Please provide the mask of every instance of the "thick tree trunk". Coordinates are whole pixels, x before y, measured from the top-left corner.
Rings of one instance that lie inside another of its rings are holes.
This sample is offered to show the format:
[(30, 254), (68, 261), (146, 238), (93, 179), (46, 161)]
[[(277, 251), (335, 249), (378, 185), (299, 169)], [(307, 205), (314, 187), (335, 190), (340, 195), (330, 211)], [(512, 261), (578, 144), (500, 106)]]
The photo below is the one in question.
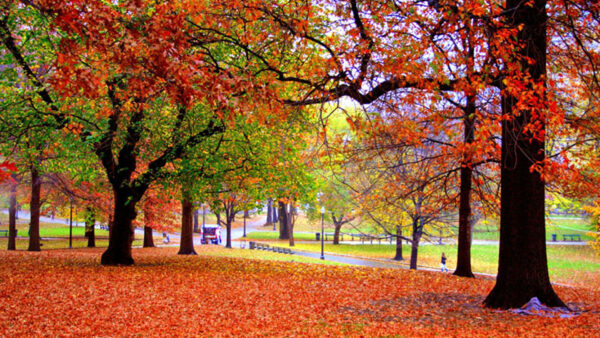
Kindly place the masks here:
[[(468, 154), (463, 157), (460, 172), (460, 191), (459, 214), (459, 230), (458, 243), (457, 266), (454, 275), (465, 277), (474, 277), (471, 266), (471, 242), (472, 238), (471, 233), (471, 199), (470, 201), (472, 186), (472, 162)], [(463, 119), (464, 127), (464, 142), (471, 145), (474, 139), (474, 121), (471, 116), (475, 113), (475, 97), (469, 97), (465, 118)]]
[(16, 180), (11, 186), (9, 201), (9, 233), (8, 246), (8, 250), (16, 250), (16, 239), (17, 235), (16, 222), (16, 218), (17, 206), (16, 197), (17, 185)]
[(91, 248), (95, 247), (95, 222), (96, 222), (94, 210), (92, 208), (88, 207), (87, 209), (86, 207), (85, 228), (85, 234), (88, 239), (88, 242), (87, 247)]
[[(524, 128), (533, 122), (543, 124), (543, 119), (534, 119), (537, 108), (529, 110), (522, 110), (514, 114), (519, 99), (506, 92), (502, 99), (503, 114), (513, 119), (502, 119), (501, 211), (500, 246), (498, 272), (496, 284), (483, 303), (488, 307), (497, 308), (513, 308), (520, 307), (535, 297), (548, 306), (566, 306), (555, 293), (550, 283), (548, 272), (545, 236), (545, 188), (543, 180), (538, 172), (530, 170), (533, 161), (542, 161), (545, 155), (543, 137), (533, 138), (524, 133)], [(520, 56), (532, 58), (536, 62), (532, 65), (525, 60), (521, 60), (521, 66), (524, 71), (528, 71), (536, 85), (540, 88), (544, 85), (546, 70), (546, 1), (535, 0), (532, 7), (524, 5), (520, 0), (507, 0), (507, 8), (516, 10), (509, 16), (511, 26), (516, 27), (522, 24), (517, 37), (525, 47), (520, 52)], [(539, 102), (545, 102), (545, 97), (539, 97)]]
[(333, 244), (335, 245), (339, 245), (340, 241), (340, 235), (342, 224), (341, 220), (337, 222), (334, 222), (334, 233)]
[(155, 244), (153, 238), (153, 229), (151, 228), (152, 227), (144, 226), (144, 233), (143, 244), (143, 248), (151, 248), (155, 247)]
[(267, 202), (267, 217), (265, 226), (266, 225), (271, 225), (273, 222), (272, 203), (272, 199), (269, 198)]
[(411, 245), (411, 246), (410, 269), (417, 270), (418, 254), (419, 239), (417, 239), (418, 235), (414, 233), (413, 238)]
[(411, 246), (410, 269), (417, 270), (418, 254), (418, 249), (422, 233), (423, 225), (423, 221), (419, 218), (413, 221), (413, 230)]
[(101, 261), (101, 265), (133, 265), (134, 261), (132, 257), (131, 246), (131, 242), (133, 238), (133, 232), (132, 221), (136, 218), (135, 206), (137, 202), (134, 199), (129, 189), (122, 189), (120, 190), (114, 190), (114, 209), (112, 227), (110, 228), (109, 241), (109, 245), (106, 251), (102, 254)]
[(184, 198), (182, 202), (182, 225), (180, 243), (179, 255), (196, 255), (193, 243), (193, 203), (189, 197), (184, 194)]
[(402, 231), (400, 226), (397, 226), (396, 229), (396, 235), (397, 233), (396, 240), (396, 248), (394, 260), (401, 261), (403, 260), (402, 245), (402, 240), (401, 235), (402, 237)]
[(287, 227), (288, 222), (287, 219), (287, 213), (285, 209), (286, 207), (285, 203), (284, 203), (280, 201), (279, 204), (278, 216), (279, 220), (280, 230), (279, 228), (280, 234), (279, 239), (289, 239), (289, 235)]
[(30, 212), (29, 242), (28, 251), (41, 251), (40, 239), (39, 230), (39, 223), (41, 200), (41, 179), (38, 170), (33, 165), (31, 168), (31, 189)]

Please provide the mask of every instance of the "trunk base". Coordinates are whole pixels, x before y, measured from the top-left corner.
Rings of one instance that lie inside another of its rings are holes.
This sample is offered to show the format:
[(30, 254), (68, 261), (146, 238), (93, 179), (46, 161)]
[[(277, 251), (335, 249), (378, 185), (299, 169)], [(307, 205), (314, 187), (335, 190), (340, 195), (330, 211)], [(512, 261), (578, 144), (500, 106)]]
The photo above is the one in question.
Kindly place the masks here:
[(184, 250), (186, 251), (180, 250), (178, 253), (178, 255), (197, 255), (197, 254), (193, 248), (190, 252), (190, 250)]
[(470, 271), (470, 269), (467, 271), (462, 271), (458, 269), (452, 274), (455, 276), (471, 278), (475, 278), (474, 274)]
[(129, 266), (134, 265), (134, 261), (132, 257), (128, 253), (120, 252), (109, 247), (101, 256), (101, 265), (114, 266), (120, 265)]
[(543, 290), (535, 290), (530, 287), (529, 291), (525, 285), (513, 285), (512, 287), (502, 286), (496, 285), (484, 301), (484, 305), (489, 308), (505, 309), (514, 308), (519, 308), (526, 304), (531, 298), (536, 297), (544, 304), (549, 307), (567, 307), (551, 288)]

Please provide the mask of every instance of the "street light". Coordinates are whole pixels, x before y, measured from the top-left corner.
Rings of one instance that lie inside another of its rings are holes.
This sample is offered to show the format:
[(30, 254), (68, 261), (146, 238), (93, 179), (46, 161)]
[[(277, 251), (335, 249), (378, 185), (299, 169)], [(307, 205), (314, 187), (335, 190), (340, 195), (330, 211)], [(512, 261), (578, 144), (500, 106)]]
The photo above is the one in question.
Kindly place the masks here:
[[(273, 202), (271, 202), (270, 205), (268, 204), (267, 208), (271, 208), (271, 212), (273, 225), (273, 231), (276, 231), (276, 224), (277, 222), (275, 221), (276, 207), (273, 206)], [(268, 211), (269, 213), (269, 210)]]
[(321, 254), (320, 259), (324, 260), (324, 220), (325, 208), (323, 205), (320, 210), (322, 218), (321, 237)]
[(247, 214), (245, 210), (244, 215), (243, 219), (244, 217), (243, 229), (243, 236), (245, 239), (246, 235), (246, 214)]
[(72, 228), (73, 210), (73, 199), (71, 195), (70, 200), (70, 212), (69, 231), (69, 247), (71, 250), (72, 246)]

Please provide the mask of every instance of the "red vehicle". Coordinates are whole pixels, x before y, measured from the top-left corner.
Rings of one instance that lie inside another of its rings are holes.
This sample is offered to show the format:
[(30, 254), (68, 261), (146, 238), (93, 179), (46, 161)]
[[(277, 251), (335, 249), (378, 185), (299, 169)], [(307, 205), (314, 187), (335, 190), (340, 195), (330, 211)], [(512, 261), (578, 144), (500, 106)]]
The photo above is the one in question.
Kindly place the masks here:
[(205, 225), (202, 230), (202, 234), (201, 241), (202, 244), (219, 244), (222, 242), (221, 237), (221, 229), (219, 226), (215, 225)]

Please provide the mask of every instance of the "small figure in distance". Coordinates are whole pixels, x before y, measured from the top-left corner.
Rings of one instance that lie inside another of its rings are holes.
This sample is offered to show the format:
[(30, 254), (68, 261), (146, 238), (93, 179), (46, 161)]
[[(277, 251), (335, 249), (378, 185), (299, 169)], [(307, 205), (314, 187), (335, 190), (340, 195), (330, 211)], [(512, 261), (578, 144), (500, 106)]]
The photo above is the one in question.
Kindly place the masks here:
[(163, 232), (163, 242), (164, 244), (168, 244), (170, 241), (168, 234), (165, 232)]
[(448, 270), (446, 266), (446, 262), (447, 258), (446, 259), (445, 253), (442, 252), (441, 259), (441, 272), (448, 272)]

